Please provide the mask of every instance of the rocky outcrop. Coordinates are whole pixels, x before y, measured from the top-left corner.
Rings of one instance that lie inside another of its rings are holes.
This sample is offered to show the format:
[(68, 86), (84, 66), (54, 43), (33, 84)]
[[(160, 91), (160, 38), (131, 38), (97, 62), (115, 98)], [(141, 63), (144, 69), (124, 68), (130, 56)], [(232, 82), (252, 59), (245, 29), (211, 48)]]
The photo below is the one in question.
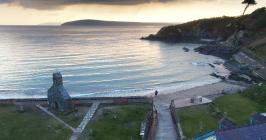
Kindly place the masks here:
[(204, 45), (199, 47), (195, 49), (195, 51), (201, 53), (201, 54), (210, 55), (216, 56), (224, 59), (229, 59), (234, 53), (238, 51), (238, 49), (237, 48), (229, 47), (225, 47), (219, 44), (215, 44), (217, 45)]
[(206, 55), (213, 55), (224, 59), (228, 59), (240, 49), (242, 45), (247, 44), (248, 44), (253, 41), (250, 39), (250, 35), (248, 31), (242, 30), (238, 31), (237, 31), (230, 36), (226, 41), (211, 43), (213, 44), (207, 44), (199, 47), (195, 49), (195, 51)]

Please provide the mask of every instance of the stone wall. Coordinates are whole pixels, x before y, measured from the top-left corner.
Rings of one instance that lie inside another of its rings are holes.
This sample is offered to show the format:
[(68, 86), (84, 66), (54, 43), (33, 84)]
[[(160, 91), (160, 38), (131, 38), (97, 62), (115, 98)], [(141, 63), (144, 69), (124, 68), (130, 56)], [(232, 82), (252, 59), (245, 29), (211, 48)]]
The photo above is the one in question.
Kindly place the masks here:
[[(79, 98), (72, 98), (72, 100), (75, 105), (83, 105), (90, 104), (97, 101), (103, 103), (117, 104), (121, 104), (138, 103), (151, 103), (152, 105), (152, 98), (139, 96), (135, 96), (133, 97), (97, 97)], [(0, 105), (3, 104), (12, 104), (17, 103), (34, 104), (47, 104), (47, 98), (29, 98), (27, 99), (0, 99)]]
[(0, 105), (3, 104), (3, 105), (6, 104), (13, 104), (17, 103), (30, 104), (47, 104), (47, 98), (37, 98), (35, 99), (0, 99)]

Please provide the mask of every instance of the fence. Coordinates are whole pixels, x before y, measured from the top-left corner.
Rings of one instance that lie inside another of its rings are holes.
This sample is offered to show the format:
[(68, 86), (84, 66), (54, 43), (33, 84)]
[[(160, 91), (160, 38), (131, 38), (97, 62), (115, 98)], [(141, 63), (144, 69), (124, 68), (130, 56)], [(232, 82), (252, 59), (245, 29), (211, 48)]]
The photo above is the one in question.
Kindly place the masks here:
[(146, 121), (144, 133), (143, 140), (154, 140), (156, 130), (157, 124), (157, 119), (158, 121), (157, 116), (158, 118), (157, 113), (157, 111), (153, 104), (151, 105), (153, 105), (153, 109), (152, 110), (148, 115)]
[(172, 100), (169, 108), (170, 110), (171, 115), (173, 123), (175, 124), (174, 127), (175, 125), (175, 130), (177, 134), (177, 140), (183, 140), (184, 138), (182, 130), (180, 123), (180, 121), (175, 108), (174, 100)]

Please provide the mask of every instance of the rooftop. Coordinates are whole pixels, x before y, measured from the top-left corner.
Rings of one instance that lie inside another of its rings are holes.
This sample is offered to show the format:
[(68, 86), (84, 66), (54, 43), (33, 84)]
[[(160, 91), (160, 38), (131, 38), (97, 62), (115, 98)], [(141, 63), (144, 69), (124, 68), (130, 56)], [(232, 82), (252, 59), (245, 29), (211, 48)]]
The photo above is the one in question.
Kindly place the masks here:
[(262, 140), (266, 139), (266, 124), (264, 123), (265, 124), (256, 125), (252, 125), (235, 129), (224, 131), (222, 131), (216, 132), (216, 136), (218, 140)]

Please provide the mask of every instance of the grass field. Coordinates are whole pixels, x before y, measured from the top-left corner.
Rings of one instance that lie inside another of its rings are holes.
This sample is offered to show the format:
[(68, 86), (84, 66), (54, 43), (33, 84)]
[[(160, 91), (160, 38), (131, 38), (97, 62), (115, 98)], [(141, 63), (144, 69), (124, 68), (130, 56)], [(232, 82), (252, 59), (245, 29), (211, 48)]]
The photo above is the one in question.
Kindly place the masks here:
[(55, 113), (56, 115), (57, 116), (71, 126), (75, 128), (78, 127), (78, 126), (82, 120), (84, 116), (75, 116), (75, 113), (73, 112), (69, 114)]
[(72, 134), (70, 130), (69, 130), (52, 118), (51, 118), (45, 114), (43, 114), (33, 107), (34, 108), (27, 108), (26, 107), (25, 112), (18, 112), (15, 106), (8, 105), (1, 105), (0, 108), (0, 140), (65, 140), (69, 138), (71, 134)]
[(217, 130), (218, 128), (218, 120), (220, 119), (217, 114), (220, 112), (235, 122), (240, 125), (244, 125), (249, 124), (249, 119), (252, 114), (256, 112), (266, 112), (266, 107), (265, 109), (264, 103), (254, 100), (247, 95), (251, 94), (253, 98), (258, 99), (253, 96), (260, 96), (263, 96), (259, 94), (257, 95), (253, 95), (253, 93), (264, 87), (259, 87), (250, 89), (241, 93), (230, 95), (226, 95), (218, 98), (214, 101), (212, 106), (210, 105), (204, 105), (189, 107), (180, 109), (176, 109), (180, 118), (182, 129), (185, 135), (190, 139), (195, 137), (206, 133), (210, 131)]
[(241, 125), (247, 124), (249, 123), (249, 119), (252, 114), (256, 112), (263, 112), (262, 108), (264, 107), (258, 103), (251, 100), (250, 99), (239, 94), (235, 94), (233, 95), (229, 95), (223, 96), (214, 101), (216, 107), (221, 111), (228, 117), (235, 121), (237, 123)]
[(87, 139), (94, 140), (141, 140), (141, 137), (139, 136), (141, 124), (141, 122), (145, 120), (148, 112), (151, 110), (151, 105), (143, 104), (139, 104), (141, 105), (125, 105), (109, 107), (104, 107), (100, 109), (96, 115), (97, 119), (93, 120), (93, 122), (89, 124), (86, 128), (84, 132), (80, 137), (79, 140), (89, 140)]
[(218, 124), (219, 118), (210, 112), (211, 108), (207, 105), (202, 105), (200, 106), (196, 106), (185, 108), (178, 110), (178, 113), (180, 117), (182, 129), (185, 135), (186, 136), (191, 139), (202, 134), (204, 134), (210, 131), (218, 129)]
[(57, 116), (64, 121), (70, 125), (75, 128), (79, 126), (79, 125), (83, 119), (86, 113), (89, 111), (90, 107), (89, 105), (87, 106), (77, 106), (75, 111), (72, 112), (67, 114), (63, 113), (53, 112)]

